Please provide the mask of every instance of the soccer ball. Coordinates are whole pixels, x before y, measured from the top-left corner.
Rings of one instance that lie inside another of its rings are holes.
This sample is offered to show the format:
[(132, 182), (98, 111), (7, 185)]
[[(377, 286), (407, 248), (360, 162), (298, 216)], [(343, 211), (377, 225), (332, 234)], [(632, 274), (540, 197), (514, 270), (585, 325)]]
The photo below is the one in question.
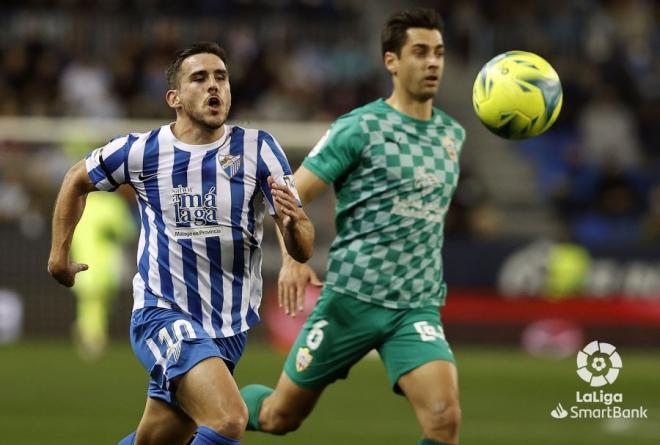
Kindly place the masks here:
[(485, 64), (477, 76), (473, 88), (473, 106), (477, 115), (483, 124), (495, 134), (508, 139), (525, 139), (539, 135), (549, 129), (558, 117), (561, 108), (563, 95), (559, 77), (551, 65), (541, 57), (533, 53), (522, 51), (509, 51), (495, 57)]

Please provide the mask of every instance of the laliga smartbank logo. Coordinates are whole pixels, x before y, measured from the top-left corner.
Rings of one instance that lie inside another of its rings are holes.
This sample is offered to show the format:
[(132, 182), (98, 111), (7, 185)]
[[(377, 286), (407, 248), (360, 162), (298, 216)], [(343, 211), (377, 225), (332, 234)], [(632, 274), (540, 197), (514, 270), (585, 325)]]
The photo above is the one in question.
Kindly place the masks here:
[[(569, 417), (573, 419), (648, 419), (647, 409), (642, 406), (631, 408), (622, 406), (624, 399), (623, 393), (617, 392), (612, 392), (602, 389), (584, 392), (576, 391), (575, 396), (575, 404), (566, 408), (559, 402), (550, 413), (554, 419), (564, 419)], [(593, 341), (584, 347), (577, 355), (577, 375), (593, 388), (601, 387), (613, 384), (617, 379), (623, 366), (621, 357), (613, 345), (603, 342)]]
[(577, 359), (577, 375), (593, 387), (600, 387), (608, 384), (612, 384), (618, 378), (619, 372), (622, 367), (622, 361), (614, 346), (608, 343), (593, 341), (578, 352)]

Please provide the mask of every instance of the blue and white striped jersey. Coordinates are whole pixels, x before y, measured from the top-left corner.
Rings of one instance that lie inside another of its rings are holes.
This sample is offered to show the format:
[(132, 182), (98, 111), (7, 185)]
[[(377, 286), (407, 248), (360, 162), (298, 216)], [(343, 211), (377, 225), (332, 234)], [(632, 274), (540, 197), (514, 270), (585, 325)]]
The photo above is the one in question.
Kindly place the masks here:
[(141, 231), (137, 255), (138, 271), (133, 280), (134, 310), (149, 306), (176, 308), (189, 314), (200, 322), (211, 337), (228, 337), (244, 331), (257, 322), (262, 290), (261, 264), (262, 258), (261, 245), (264, 213), (267, 205), (271, 214), (275, 213), (267, 176), (278, 178), (292, 174), (284, 152), (272, 136), (263, 131), (226, 125), (224, 135), (220, 140), (206, 145), (190, 145), (177, 140), (168, 124), (148, 133), (127, 135), (116, 139), (90, 153), (86, 159), (86, 169), (97, 190), (114, 191), (120, 184), (130, 183), (136, 191), (141, 217)]

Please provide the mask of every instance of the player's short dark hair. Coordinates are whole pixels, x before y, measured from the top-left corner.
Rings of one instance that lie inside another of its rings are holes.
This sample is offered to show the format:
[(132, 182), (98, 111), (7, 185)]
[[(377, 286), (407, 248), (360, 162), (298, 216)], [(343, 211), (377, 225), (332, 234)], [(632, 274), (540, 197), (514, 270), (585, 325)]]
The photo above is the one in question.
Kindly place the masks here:
[(168, 66), (166, 71), (168, 86), (169, 89), (178, 89), (180, 69), (183, 61), (189, 57), (197, 54), (208, 53), (216, 55), (226, 64), (226, 55), (224, 49), (215, 42), (198, 42), (177, 52), (174, 58)]
[(401, 48), (405, 45), (407, 38), (406, 30), (410, 28), (436, 29), (442, 33), (444, 29), (444, 21), (438, 12), (432, 9), (417, 7), (398, 12), (392, 15), (387, 21), (382, 31), (381, 38), (382, 53), (383, 55), (387, 52), (393, 52), (400, 56)]

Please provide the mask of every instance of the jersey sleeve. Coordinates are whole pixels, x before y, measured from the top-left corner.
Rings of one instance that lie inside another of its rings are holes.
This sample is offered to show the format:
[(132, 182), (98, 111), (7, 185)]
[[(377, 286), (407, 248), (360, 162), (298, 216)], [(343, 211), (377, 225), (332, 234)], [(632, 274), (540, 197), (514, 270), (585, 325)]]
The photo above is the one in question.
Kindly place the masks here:
[(104, 146), (96, 149), (88, 154), (85, 161), (88, 174), (95, 187), (99, 190), (108, 191), (114, 191), (122, 184), (129, 182), (128, 171), (128, 153), (130, 146), (135, 138), (131, 135), (115, 138)]
[(335, 121), (327, 132), (310, 152), (303, 162), (304, 166), (315, 174), (327, 184), (331, 184), (353, 168), (358, 163), (361, 153), (367, 142), (367, 136), (359, 122), (359, 116), (352, 116), (348, 115)]
[(275, 215), (275, 209), (270, 187), (267, 180), (269, 176), (273, 177), (277, 183), (287, 185), (294, 195), (299, 207), (303, 207), (297, 191), (290, 166), (286, 156), (283, 150), (273, 136), (266, 132), (260, 130), (259, 134), (258, 177), (260, 188), (265, 198), (271, 215)]

